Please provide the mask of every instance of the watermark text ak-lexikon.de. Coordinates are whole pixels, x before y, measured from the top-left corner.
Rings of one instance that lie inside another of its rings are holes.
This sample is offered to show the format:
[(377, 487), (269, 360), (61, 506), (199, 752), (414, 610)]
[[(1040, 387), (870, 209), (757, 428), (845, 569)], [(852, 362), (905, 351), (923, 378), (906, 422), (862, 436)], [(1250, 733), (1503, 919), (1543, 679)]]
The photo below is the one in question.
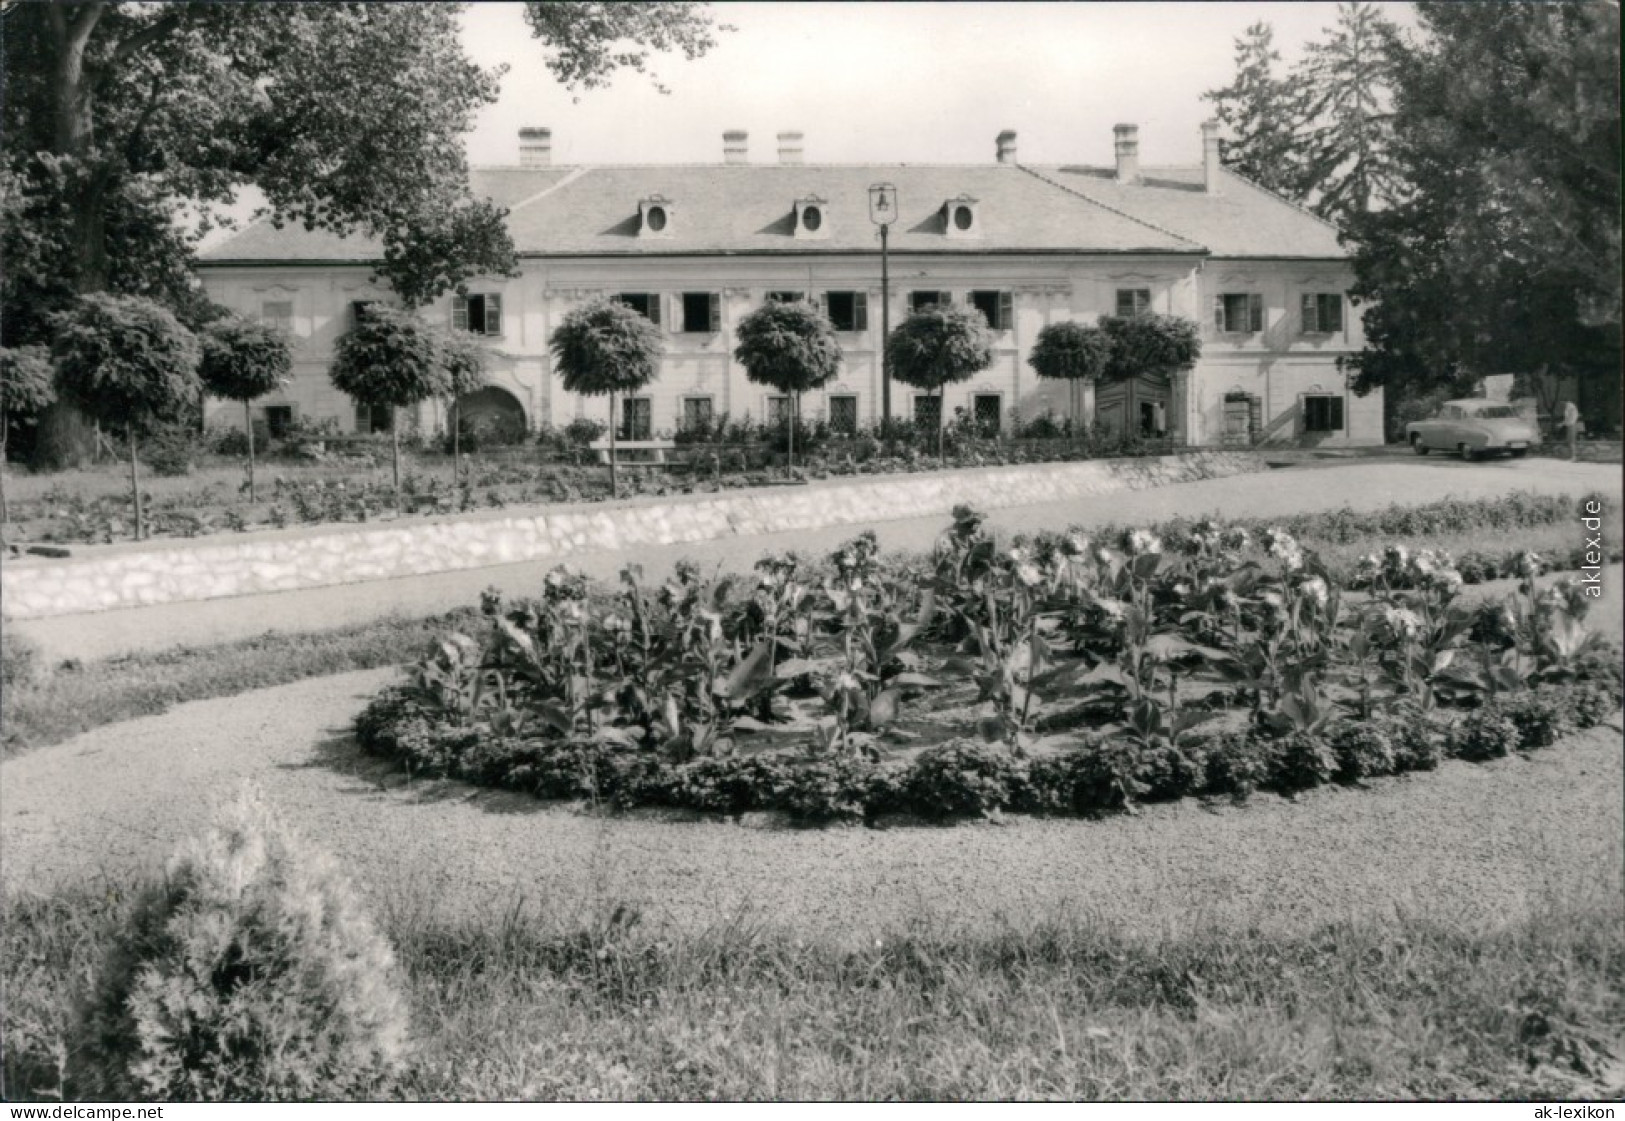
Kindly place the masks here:
[(1586, 500), (1584, 508), (1586, 516), (1582, 518), (1582, 524), (1588, 533), (1581, 571), (1582, 575), (1579, 582), (1584, 586), (1586, 597), (1601, 598), (1603, 594), (1602, 577), (1602, 566), (1606, 559), (1606, 552), (1603, 546), (1602, 519), (1602, 505), (1597, 499)]

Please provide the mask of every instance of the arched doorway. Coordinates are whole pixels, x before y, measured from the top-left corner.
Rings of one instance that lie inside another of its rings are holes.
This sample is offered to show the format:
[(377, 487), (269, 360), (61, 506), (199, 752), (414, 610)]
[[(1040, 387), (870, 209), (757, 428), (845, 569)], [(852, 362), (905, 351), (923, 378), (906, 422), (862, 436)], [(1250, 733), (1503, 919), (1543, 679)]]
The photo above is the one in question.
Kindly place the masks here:
[(1134, 377), (1097, 385), (1095, 410), (1096, 420), (1102, 430), (1111, 434), (1140, 439), (1163, 439), (1172, 435), (1171, 403), (1172, 391), (1171, 380), (1165, 375), (1141, 374)]
[(462, 438), (476, 444), (507, 444), (523, 442), (529, 433), (523, 407), (511, 393), (498, 387), (488, 386), (458, 399), (451, 409), (450, 422), (460, 426)]

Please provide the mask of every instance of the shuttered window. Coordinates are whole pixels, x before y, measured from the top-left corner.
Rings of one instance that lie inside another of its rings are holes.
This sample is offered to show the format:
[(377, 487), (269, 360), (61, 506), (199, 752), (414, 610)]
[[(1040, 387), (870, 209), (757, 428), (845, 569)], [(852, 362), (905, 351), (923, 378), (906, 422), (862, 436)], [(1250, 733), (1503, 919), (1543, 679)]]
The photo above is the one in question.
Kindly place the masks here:
[(1013, 292), (1006, 290), (979, 290), (970, 292), (970, 303), (981, 312), (993, 331), (1010, 331), (1013, 326)]
[(453, 297), (452, 322), (454, 329), (466, 331), (485, 336), (500, 337), (503, 333), (502, 297), (496, 293)]
[(721, 329), (721, 298), (719, 293), (686, 292), (681, 295), (680, 302), (682, 313), (681, 331), (685, 333), (718, 333)]
[(847, 291), (833, 291), (823, 293), (822, 300), (825, 312), (838, 332), (860, 332), (868, 330), (867, 294), (863, 292)]
[(1226, 333), (1258, 333), (1264, 329), (1264, 312), (1262, 295), (1258, 293), (1227, 293), (1215, 296), (1214, 310), (1216, 330)]
[(639, 312), (657, 326), (662, 323), (661, 300), (659, 293), (618, 293), (615, 299)]
[(911, 312), (916, 312), (930, 306), (948, 306), (952, 301), (950, 292), (942, 291), (914, 291), (909, 294), (909, 306)]
[(1151, 293), (1148, 288), (1116, 289), (1116, 317), (1125, 318), (1151, 311)]
[(1301, 299), (1302, 334), (1335, 334), (1343, 331), (1343, 310), (1342, 295), (1335, 293), (1303, 293)]

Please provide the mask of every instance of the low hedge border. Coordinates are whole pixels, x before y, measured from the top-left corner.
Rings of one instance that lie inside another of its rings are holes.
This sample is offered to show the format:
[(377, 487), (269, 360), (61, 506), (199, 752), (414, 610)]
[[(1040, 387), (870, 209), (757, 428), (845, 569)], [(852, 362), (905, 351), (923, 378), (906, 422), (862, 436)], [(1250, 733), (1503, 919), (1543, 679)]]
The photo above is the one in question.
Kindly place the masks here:
[(356, 737), (364, 752), (398, 762), (409, 774), (452, 779), (557, 800), (589, 800), (620, 809), (652, 805), (736, 817), (752, 811), (780, 811), (803, 823), (873, 822), (882, 815), (904, 813), (938, 821), (1018, 813), (1083, 817), (1131, 810), (1136, 803), (1222, 795), (1242, 802), (1258, 788), (1289, 795), (1332, 782), (1351, 784), (1379, 776), (1435, 769), (1445, 756), (1478, 762), (1551, 747), (1566, 735), (1599, 725), (1620, 709), (1623, 688), (1616, 674), (1502, 695), (1463, 716), (1437, 711), (1396, 714), (1273, 738), (1254, 728), (1148, 747), (1124, 740), (1089, 737), (1059, 752), (1024, 759), (997, 745), (959, 739), (927, 749), (906, 764), (854, 755), (738, 754), (672, 762), (633, 746), (585, 741), (491, 736), (469, 727), (436, 727), (403, 687), (390, 688), (373, 700), (355, 721)]

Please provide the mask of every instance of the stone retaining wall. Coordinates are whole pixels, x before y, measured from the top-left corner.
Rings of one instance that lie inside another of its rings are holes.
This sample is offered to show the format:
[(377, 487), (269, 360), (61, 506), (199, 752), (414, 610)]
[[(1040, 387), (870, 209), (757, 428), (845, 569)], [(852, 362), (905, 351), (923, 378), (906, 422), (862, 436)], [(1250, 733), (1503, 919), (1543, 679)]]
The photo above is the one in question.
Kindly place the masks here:
[(799, 487), (776, 487), (598, 505), (533, 508), (532, 512), (257, 533), (245, 537), (156, 542), (94, 550), (66, 559), (25, 558), (8, 562), (0, 578), (4, 615), (15, 620), (359, 582), (516, 563), (566, 559), (573, 553), (609, 551), (947, 514), (959, 503), (991, 510), (1261, 471), (1263, 463), (1251, 452), (1201, 452), (1188, 455), (931, 472), (912, 475), (839, 479)]

